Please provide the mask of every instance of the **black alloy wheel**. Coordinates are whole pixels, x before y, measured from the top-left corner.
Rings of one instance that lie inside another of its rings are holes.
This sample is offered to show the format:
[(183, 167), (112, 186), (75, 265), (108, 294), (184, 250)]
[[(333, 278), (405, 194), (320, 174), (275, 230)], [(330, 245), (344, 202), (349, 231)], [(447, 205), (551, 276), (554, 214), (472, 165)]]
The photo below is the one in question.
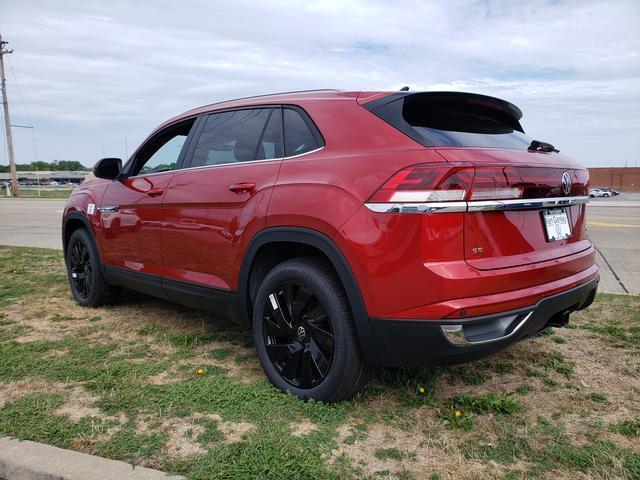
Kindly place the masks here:
[(310, 399), (327, 402), (336, 402), (350, 398), (358, 392), (366, 383), (370, 370), (362, 357), (347, 295), (336, 273), (327, 261), (312, 257), (300, 257), (286, 260), (272, 268), (261, 280), (253, 301), (252, 323), (253, 337), (260, 363), (270, 382), (281, 391), (288, 392), (304, 400)]
[(332, 365), (335, 348), (334, 330), (327, 312), (310, 288), (297, 282), (289, 281), (281, 284), (268, 294), (264, 310), (263, 337), (268, 357), (278, 372), (289, 384), (302, 389), (309, 389), (317, 386), (326, 378)]
[(92, 237), (86, 229), (78, 228), (70, 236), (65, 251), (65, 257), (70, 287), (75, 300), (82, 306), (93, 307), (114, 303), (118, 296), (119, 288), (106, 283), (103, 273), (98, 250)]
[(93, 287), (93, 282), (94, 278), (90, 252), (83, 240), (78, 238), (69, 246), (70, 268), (70, 272), (71, 280), (79, 297), (83, 300), (87, 300), (91, 295)]

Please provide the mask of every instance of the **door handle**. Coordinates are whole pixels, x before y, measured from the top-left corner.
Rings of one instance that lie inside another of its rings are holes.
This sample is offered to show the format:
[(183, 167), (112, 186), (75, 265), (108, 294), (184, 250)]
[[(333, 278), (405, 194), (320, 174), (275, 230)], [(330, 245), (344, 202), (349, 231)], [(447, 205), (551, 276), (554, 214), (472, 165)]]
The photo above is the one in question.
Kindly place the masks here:
[(148, 196), (152, 197), (156, 197), (160, 196), (164, 193), (165, 189), (163, 188), (152, 188), (146, 192)]
[(98, 211), (102, 213), (109, 213), (118, 211), (118, 206), (116, 205), (109, 205), (107, 206), (102, 206), (97, 208)]
[(239, 183), (231, 185), (229, 188), (229, 190), (235, 193), (239, 194), (246, 193), (250, 193), (254, 191), (256, 187), (256, 184), (251, 182), (242, 182), (244, 183)]

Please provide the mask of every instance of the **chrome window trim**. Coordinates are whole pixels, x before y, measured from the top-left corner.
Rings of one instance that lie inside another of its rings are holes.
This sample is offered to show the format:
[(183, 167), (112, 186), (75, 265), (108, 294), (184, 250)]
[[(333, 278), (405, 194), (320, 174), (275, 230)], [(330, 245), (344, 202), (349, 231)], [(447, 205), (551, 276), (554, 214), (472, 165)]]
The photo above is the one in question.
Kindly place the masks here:
[(240, 162), (241, 161), (221, 164), (209, 165), (205, 165), (193, 167), (189, 167), (163, 171), (128, 177), (126, 178), (136, 178), (145, 177), (173, 172), (174, 173), (193, 170), (222, 167), (233, 165), (241, 165), (265, 162), (273, 162), (294, 159), (314, 153), (324, 149), (325, 145), (313, 150), (296, 155), (285, 157), (281, 157), (270, 159), (265, 159)]
[(464, 201), (442, 202), (420, 203), (365, 203), (365, 206), (372, 211), (379, 213), (439, 213), (493, 211), (534, 210), (538, 209), (559, 207), (583, 204), (589, 203), (589, 196), (576, 196), (572, 197), (560, 197), (536, 199), (524, 199), (481, 201)]

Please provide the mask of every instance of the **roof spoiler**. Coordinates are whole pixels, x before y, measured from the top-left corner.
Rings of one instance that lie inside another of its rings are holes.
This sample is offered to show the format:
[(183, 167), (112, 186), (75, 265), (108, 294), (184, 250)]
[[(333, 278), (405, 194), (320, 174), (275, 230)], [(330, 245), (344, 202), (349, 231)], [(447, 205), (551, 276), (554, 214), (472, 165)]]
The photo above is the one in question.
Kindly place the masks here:
[(496, 109), (510, 114), (514, 119), (519, 121), (523, 115), (522, 111), (515, 105), (502, 99), (494, 97), (479, 94), (460, 92), (422, 92), (415, 95), (422, 96), (425, 101), (440, 101), (456, 103), (464, 103)]
[(417, 92), (399, 91), (380, 97), (375, 97), (371, 100), (363, 102), (362, 106), (375, 115), (381, 118), (413, 139), (426, 146), (431, 146), (429, 141), (421, 137), (409, 123), (405, 120), (403, 112), (418, 108), (432, 109), (436, 111), (440, 109), (448, 110), (452, 108), (479, 112), (483, 115), (489, 116), (520, 132), (524, 131), (519, 121), (523, 115), (521, 110), (513, 104), (501, 99), (484, 95), (462, 92)]
[(509, 115), (513, 120), (518, 121), (522, 118), (523, 114), (521, 110), (514, 104), (498, 98), (479, 94), (463, 92), (419, 92), (399, 91), (378, 99), (373, 100), (364, 104), (367, 109), (372, 111), (386, 104), (410, 97), (412, 100), (437, 103), (464, 103), (481, 106), (498, 110)]

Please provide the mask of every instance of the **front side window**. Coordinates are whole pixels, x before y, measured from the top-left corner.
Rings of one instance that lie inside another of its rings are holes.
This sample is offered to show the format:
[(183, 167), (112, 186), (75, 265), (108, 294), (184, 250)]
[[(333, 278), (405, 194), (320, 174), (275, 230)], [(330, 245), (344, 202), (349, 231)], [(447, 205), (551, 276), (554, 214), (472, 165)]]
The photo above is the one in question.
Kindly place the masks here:
[(208, 115), (194, 151), (190, 166), (194, 167), (279, 158), (283, 156), (281, 108), (257, 108), (215, 113)]
[(310, 120), (308, 121), (304, 118), (303, 114), (298, 111), (291, 108), (284, 108), (284, 115), (285, 145), (285, 153), (287, 157), (298, 155), (314, 150), (322, 146), (319, 134), (314, 133), (314, 129), (310, 124)]
[(156, 136), (143, 146), (136, 155), (133, 167), (130, 173), (130, 176), (142, 175), (173, 170), (175, 169), (184, 144), (195, 121), (193, 119), (175, 126), (170, 127)]

